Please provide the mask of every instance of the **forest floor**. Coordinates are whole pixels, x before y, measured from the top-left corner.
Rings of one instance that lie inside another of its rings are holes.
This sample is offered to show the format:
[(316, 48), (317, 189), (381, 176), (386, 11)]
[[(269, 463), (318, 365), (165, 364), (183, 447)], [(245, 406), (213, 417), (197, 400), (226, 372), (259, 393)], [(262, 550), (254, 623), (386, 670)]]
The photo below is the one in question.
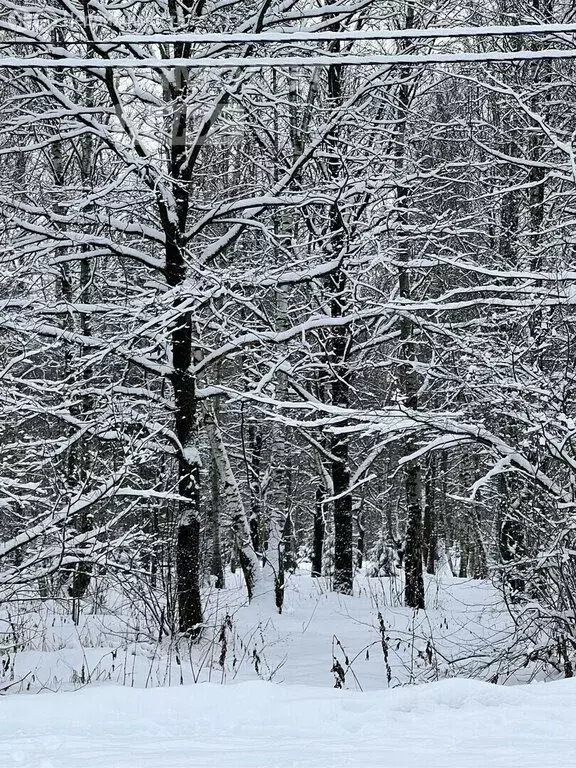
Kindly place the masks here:
[(249, 682), (226, 686), (211, 684), (145, 690), (108, 686), (87, 688), (77, 692), (11, 697), (0, 699), (0, 752), (2, 768), (343, 768), (348, 765), (375, 768), (572, 768), (576, 765), (574, 722), (576, 714), (576, 680), (526, 686), (502, 687), (465, 679), (453, 679), (421, 686), (363, 693), (310, 686)]
[(514, 623), (497, 589), (487, 581), (457, 579), (443, 572), (426, 580), (426, 610), (415, 612), (402, 606), (402, 579), (356, 577), (354, 597), (331, 593), (325, 579), (312, 579), (305, 569), (288, 578), (283, 613), (279, 616), (266, 598), (260, 605), (246, 605), (246, 594), (239, 573), (227, 575), (227, 589), (208, 592), (204, 638), (198, 645), (178, 644), (165, 635), (159, 642), (160, 596), (143, 595), (141, 600), (127, 599), (114, 589), (84, 605), (79, 625), (73, 623), (67, 601), (46, 601), (35, 605), (24, 602), (0, 614), (0, 691), (7, 685), (9, 693), (73, 690), (89, 683), (112, 683), (140, 687), (169, 686), (199, 682), (240, 682), (256, 680), (332, 687), (337, 683), (344, 688), (361, 691), (391, 688), (415, 682), (432, 682), (456, 675), (509, 684), (548, 677), (532, 664), (525, 666)]
[[(239, 577), (229, 574), (227, 590), (209, 593), (204, 638), (197, 646), (159, 639), (152, 596), (128, 603), (119, 592), (108, 592), (95, 609), (87, 603), (78, 626), (72, 622), (66, 602), (49, 601), (0, 616), (0, 692), (0, 751), (2, 768), (262, 768), (363, 766), (367, 768), (457, 767), (576, 766), (576, 739), (572, 723), (576, 714), (576, 682), (541, 683), (551, 671), (525, 662), (527, 648), (519, 641), (513, 621), (496, 588), (488, 582), (458, 579), (444, 572), (427, 579), (427, 610), (415, 612), (401, 606), (401, 579), (359, 577), (353, 598), (332, 594), (324, 581), (301, 571), (288, 580), (283, 615), (270, 614), (266, 604), (247, 606)], [(408, 688), (407, 683), (432, 683)]]

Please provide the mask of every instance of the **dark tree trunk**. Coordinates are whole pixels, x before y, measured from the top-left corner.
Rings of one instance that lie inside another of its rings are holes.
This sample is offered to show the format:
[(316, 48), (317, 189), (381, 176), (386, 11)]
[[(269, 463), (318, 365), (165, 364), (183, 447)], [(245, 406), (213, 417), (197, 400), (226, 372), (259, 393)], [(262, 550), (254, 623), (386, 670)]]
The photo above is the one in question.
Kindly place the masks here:
[(470, 547), (467, 535), (461, 538), (460, 545), (460, 555), (459, 574), (459, 578), (468, 578), (470, 557), (471, 554)]
[(513, 599), (517, 599), (520, 595), (524, 593), (526, 587), (524, 578), (520, 575), (519, 566), (514, 569), (514, 563), (518, 561), (525, 553), (524, 536), (524, 529), (519, 520), (509, 518), (504, 520), (500, 529), (499, 544), (500, 554), (503, 564), (511, 567), (511, 575), (506, 574), (506, 579), (510, 587)]
[(408, 462), (405, 471), (405, 483), (408, 515), (404, 561), (405, 573), (405, 602), (408, 607), (420, 609), (425, 607), (424, 594), (422, 543), (422, 496), (421, 467), (418, 461)]
[[(407, 506), (407, 520), (405, 554), (405, 605), (414, 608), (424, 608), (423, 549), (423, 476), (421, 458), (408, 461), (404, 466), (405, 489)], [(412, 321), (407, 317), (401, 317), (400, 332), (402, 343), (401, 356), (406, 362), (399, 367), (399, 373), (404, 390), (406, 408), (413, 410), (417, 409), (419, 383), (415, 365), (417, 354), (415, 350), (414, 330)], [(408, 299), (412, 298), (409, 274), (406, 268), (401, 268), (399, 274), (400, 297)], [(407, 191), (400, 188), (398, 205), (401, 209), (400, 218), (407, 224), (407, 213), (402, 208), (406, 203)], [(405, 451), (408, 456), (415, 451), (417, 446), (412, 440), (406, 440)]]
[(252, 543), (255, 552), (261, 554), (263, 550), (260, 532), (261, 528), (261, 517), (262, 509), (261, 500), (262, 496), (260, 471), (261, 463), (262, 441), (262, 435), (260, 429), (256, 423), (250, 423), (248, 427), (248, 439), (250, 455), (248, 471), (249, 475), (250, 505), (249, 524)]
[(194, 638), (200, 634), (203, 617), (201, 599), (199, 587), (200, 579), (200, 521), (195, 517), (191, 517), (188, 522), (181, 523), (178, 530), (176, 561), (179, 619), (179, 628), (181, 632)]
[(294, 526), (292, 511), (289, 511), (285, 520), (282, 536), (284, 546), (283, 569), (288, 572), (294, 573), (298, 566), (298, 557), (296, 537)]
[(436, 524), (434, 512), (435, 508), (435, 463), (432, 456), (427, 469), (425, 487), (424, 518), (423, 541), (423, 557), (427, 573), (434, 574), (435, 570), (437, 555), (437, 547)]
[[(71, 415), (78, 418), (89, 418), (93, 408), (93, 402), (90, 390), (93, 371), (92, 366), (85, 363), (85, 349), (82, 345), (76, 355), (70, 346), (66, 344), (64, 354), (64, 376), (75, 384), (79, 377), (78, 365), (80, 368), (80, 377), (84, 385), (84, 391), (78, 403), (70, 406)], [(88, 557), (88, 544), (79, 546), (78, 561), (73, 566), (62, 569), (65, 579), (72, 573), (68, 593), (72, 600), (72, 617), (75, 624), (79, 624), (80, 612), (80, 600), (85, 596), (90, 584), (93, 566)], [(89, 304), (91, 296), (92, 268), (88, 259), (83, 259), (80, 263), (79, 280), (74, 285), (73, 272), (67, 262), (60, 265), (59, 286), (62, 298), (72, 306), (80, 296), (83, 303)], [(90, 460), (87, 441), (83, 438), (73, 441), (67, 452), (67, 482), (71, 488), (89, 487), (90, 469)], [(51, 147), (52, 171), (56, 187), (65, 188), (68, 181), (66, 171), (67, 163), (61, 142), (54, 142)], [(80, 174), (84, 184), (89, 182), (93, 159), (93, 137), (87, 133), (79, 143)], [(64, 329), (71, 332), (76, 330), (77, 322), (83, 337), (90, 337), (92, 332), (89, 314), (84, 312), (74, 313), (65, 314)], [(89, 512), (85, 511), (71, 521), (78, 534), (89, 533), (94, 519)], [(61, 31), (55, 29), (51, 35), (54, 43), (63, 43)], [(66, 208), (56, 204), (55, 209), (59, 214), (66, 215)], [(87, 85), (88, 104), (91, 104), (92, 87)], [(71, 435), (77, 430), (73, 427)]]
[(313, 533), (313, 547), (311, 567), (311, 575), (319, 578), (322, 574), (323, 550), (324, 546), (325, 530), (324, 505), (324, 493), (321, 487), (317, 486), (316, 492)]
[[(194, 376), (189, 372), (192, 361), (192, 335), (191, 318), (189, 312), (181, 312), (172, 329), (172, 354), (173, 366), (172, 381), (174, 392), (174, 413), (176, 432), (180, 446), (178, 461), (179, 493), (180, 497), (176, 560), (177, 572), (177, 596), (179, 612), (179, 628), (181, 632), (195, 638), (199, 635), (203, 619), (200, 591), (200, 495), (199, 490), (200, 460), (197, 444), (197, 406)], [(167, 262), (167, 277), (169, 285), (176, 286), (183, 282), (185, 275), (185, 266), (181, 248), (176, 243), (168, 241), (166, 248)], [(180, 308), (178, 302), (174, 306)]]
[[(414, 608), (424, 608), (423, 551), (423, 477), (421, 459), (414, 459), (404, 465), (405, 488), (407, 505), (407, 520), (405, 554), (405, 605)], [(416, 334), (413, 321), (409, 315), (403, 314), (400, 319), (400, 333), (401, 343), (400, 354), (401, 362), (398, 368), (398, 374), (404, 394), (404, 404), (407, 409), (414, 410), (418, 407), (419, 378), (415, 365), (418, 359)], [(399, 296), (403, 299), (412, 300), (411, 280), (409, 268), (403, 264), (410, 260), (409, 225), (410, 189), (401, 182), (396, 187), (397, 220), (401, 240), (399, 254), (401, 264), (398, 271)], [(408, 79), (408, 72), (404, 72), (405, 78), (399, 86), (397, 115), (398, 125), (396, 140), (396, 170), (400, 178), (405, 174), (405, 164), (408, 112), (413, 92), (413, 86)], [(406, 10), (405, 29), (414, 28), (414, 6), (410, 1)], [(417, 446), (412, 440), (406, 440), (405, 453), (409, 455), (415, 451)], [(410, 41), (406, 39), (400, 42), (403, 50), (410, 45)]]
[(348, 442), (346, 437), (333, 443), (331, 449), (331, 454), (337, 458), (332, 462), (332, 476), (335, 500), (334, 501), (334, 590), (346, 594), (352, 594), (353, 588), (353, 525), (352, 496), (348, 493), (350, 482), (350, 472), (348, 466)]
[(220, 518), (221, 500), (219, 475), (216, 458), (212, 454), (210, 467), (211, 493), (211, 532), (212, 536), (211, 547), (211, 574), (215, 579), (215, 587), (218, 589), (224, 589), (225, 585), (225, 577), (222, 559), (220, 535)]
[[(179, 612), (179, 631), (195, 639), (200, 635), (203, 618), (200, 590), (200, 460), (198, 444), (196, 381), (191, 368), (193, 361), (192, 317), (189, 310), (182, 307), (182, 298), (175, 298), (174, 307), (177, 312), (171, 329), (172, 371), (171, 378), (174, 394), (174, 409), (175, 429), (180, 447), (178, 461), (179, 512), (176, 559), (177, 577), (177, 600)], [(185, 282), (187, 274), (184, 237), (188, 218), (192, 169), (193, 165), (188, 154), (188, 128), (189, 118), (187, 104), (189, 71), (176, 66), (169, 96), (171, 127), (171, 140), (168, 170), (173, 201), (159, 196), (158, 202), (160, 218), (165, 237), (165, 275), (169, 288), (177, 288)], [(186, 43), (175, 43), (174, 56), (185, 56), (188, 49)], [(184, 7), (185, 14), (190, 22), (194, 14), (189, 7)], [(175, 12), (170, 8), (175, 22)]]
[(363, 513), (361, 509), (358, 512), (356, 521), (358, 530), (356, 566), (358, 570), (362, 569), (365, 549), (365, 530), (366, 532)]
[(500, 474), (500, 489), (502, 507), (499, 534), (499, 551), (502, 563), (507, 568), (504, 572), (504, 577), (510, 588), (512, 600), (518, 599), (525, 591), (525, 581), (521, 574), (521, 567), (518, 562), (526, 555), (526, 545), (524, 522), (520, 519), (522, 499), (521, 480), (514, 476), (507, 478)]
[[(352, 496), (350, 492), (349, 437), (345, 434), (331, 436), (330, 451), (332, 455), (331, 470), (334, 500), (333, 505), (334, 527), (334, 566), (333, 589), (344, 594), (353, 594), (353, 558), (354, 554)], [(332, 370), (331, 387), (331, 399), (333, 405), (344, 408), (349, 406), (350, 371), (349, 358), (351, 338), (349, 329), (343, 325), (336, 325), (331, 333), (330, 362)], [(332, 318), (342, 318), (348, 310), (347, 275), (344, 267), (340, 267), (329, 276), (328, 285), (331, 295), (330, 306)], [(335, 200), (329, 208), (330, 249), (333, 257), (344, 257), (345, 245), (345, 226), (339, 202)], [(327, 137), (327, 168), (330, 179), (337, 183), (342, 173), (342, 161), (339, 155), (338, 133), (336, 127)], [(338, 107), (343, 100), (342, 65), (336, 64), (328, 67), (328, 94), (331, 106)], [(340, 51), (340, 42), (336, 41), (330, 44), (330, 50), (337, 55)], [(338, 31), (340, 25), (336, 24), (333, 31)]]

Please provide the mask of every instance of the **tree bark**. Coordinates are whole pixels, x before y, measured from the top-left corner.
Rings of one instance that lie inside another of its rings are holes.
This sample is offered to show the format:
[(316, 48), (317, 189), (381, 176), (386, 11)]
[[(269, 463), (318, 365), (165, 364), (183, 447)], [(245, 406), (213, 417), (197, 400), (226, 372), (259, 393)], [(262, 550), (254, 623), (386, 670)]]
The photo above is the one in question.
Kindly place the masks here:
[(211, 535), (210, 558), (210, 569), (211, 575), (215, 580), (214, 585), (216, 589), (225, 589), (225, 577), (222, 558), (220, 528), (221, 530), (221, 500), (219, 476), (217, 465), (217, 460), (212, 450), (210, 466), (211, 500), (211, 510), (210, 523)]
[(222, 488), (222, 495), (227, 518), (231, 523), (235, 539), (241, 567), (244, 575), (249, 601), (260, 591), (256, 586), (261, 579), (261, 571), (257, 555), (253, 546), (249, 523), (241, 493), (233, 471), (220, 427), (216, 415), (212, 409), (206, 408), (204, 414), (204, 423), (211, 449)]
[[(423, 477), (421, 461), (419, 457), (404, 464), (405, 489), (407, 506), (407, 519), (405, 557), (405, 604), (413, 608), (424, 608), (423, 553)], [(400, 317), (401, 361), (398, 372), (404, 395), (404, 404), (407, 409), (415, 410), (418, 406), (419, 377), (415, 367), (418, 357), (415, 345), (415, 331), (413, 321), (407, 313)], [(410, 189), (399, 179), (396, 190), (397, 217), (401, 241), (399, 254), (401, 265), (398, 271), (399, 297), (408, 300), (412, 299), (412, 292), (409, 268), (402, 264), (410, 259), (410, 246), (407, 240), (408, 234)], [(406, 76), (399, 86), (397, 115), (398, 121), (396, 171), (401, 179), (405, 172), (405, 147), (408, 111), (413, 89)], [(405, 29), (414, 27), (414, 7), (410, 1), (406, 10)], [(407, 439), (404, 451), (409, 455), (415, 451), (416, 446), (413, 440)], [(402, 49), (408, 48), (410, 44), (408, 40), (401, 43)]]
[(316, 490), (313, 529), (313, 539), (311, 569), (311, 573), (312, 577), (320, 577), (322, 573), (323, 552), (325, 533), (324, 504), (324, 493), (322, 487), (318, 486)]
[[(334, 565), (333, 590), (345, 594), (353, 594), (353, 569), (354, 561), (352, 496), (350, 492), (349, 437), (344, 433), (332, 435), (330, 441), (332, 489), (333, 494), (334, 544)], [(343, 408), (349, 407), (350, 370), (348, 358), (351, 344), (350, 332), (345, 325), (335, 325), (331, 333), (330, 346), (330, 364), (332, 371), (330, 386), (332, 405)], [(343, 264), (329, 276), (328, 285), (330, 293), (330, 312), (333, 319), (344, 317), (348, 309), (347, 274)], [(339, 202), (335, 200), (328, 210), (330, 245), (332, 256), (345, 260), (345, 226)], [(338, 130), (336, 126), (327, 137), (327, 170), (330, 180), (337, 185), (342, 173), (342, 160), (339, 154), (339, 141)], [(343, 65), (335, 64), (328, 67), (328, 93), (330, 104), (337, 108), (343, 101)], [(331, 52), (338, 54), (342, 48), (338, 40), (329, 45)], [(335, 32), (339, 29), (339, 25), (334, 25)]]

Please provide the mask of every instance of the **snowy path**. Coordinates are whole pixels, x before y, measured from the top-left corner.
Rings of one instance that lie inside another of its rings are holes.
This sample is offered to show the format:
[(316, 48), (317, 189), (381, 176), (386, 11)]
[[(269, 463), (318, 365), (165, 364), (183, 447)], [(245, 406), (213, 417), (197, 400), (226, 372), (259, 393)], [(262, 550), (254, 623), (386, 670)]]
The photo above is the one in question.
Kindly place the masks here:
[(101, 686), (70, 693), (9, 696), (0, 699), (0, 763), (3, 768), (290, 768), (343, 768), (347, 766), (381, 768), (576, 768), (576, 680), (507, 688), (466, 680), (452, 680), (429, 685), (385, 691), (363, 693), (258, 682), (224, 686), (202, 685), (148, 690)]

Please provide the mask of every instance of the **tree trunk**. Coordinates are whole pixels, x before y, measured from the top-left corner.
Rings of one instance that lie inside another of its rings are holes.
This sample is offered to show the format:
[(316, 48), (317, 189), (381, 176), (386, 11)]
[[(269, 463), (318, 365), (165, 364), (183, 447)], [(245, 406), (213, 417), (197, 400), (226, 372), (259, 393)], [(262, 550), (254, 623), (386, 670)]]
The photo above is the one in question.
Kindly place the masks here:
[[(334, 544), (334, 566), (333, 591), (352, 595), (354, 554), (353, 535), (353, 500), (350, 492), (349, 437), (344, 433), (332, 435), (330, 441), (332, 489), (333, 494)], [(350, 368), (348, 361), (351, 343), (350, 332), (344, 325), (336, 325), (331, 332), (330, 363), (332, 374), (330, 385), (332, 405), (343, 408), (349, 407)], [(331, 297), (330, 302), (331, 317), (337, 319), (345, 316), (348, 309), (347, 276), (345, 268), (341, 266), (330, 275), (328, 282)], [(345, 245), (345, 226), (339, 202), (335, 200), (330, 207), (328, 214), (329, 222), (330, 250), (333, 258), (340, 257), (344, 260)], [(330, 179), (337, 185), (343, 170), (338, 143), (338, 131), (335, 127), (327, 137), (327, 171)], [(338, 107), (343, 101), (343, 65), (335, 64), (328, 67), (328, 94), (331, 106)], [(331, 52), (338, 54), (341, 48), (339, 41), (334, 41), (329, 47)], [(334, 25), (334, 31), (339, 30), (339, 25)]]
[[(79, 383), (83, 390), (78, 402), (70, 407), (70, 414), (78, 419), (88, 417), (93, 408), (92, 397), (88, 393), (93, 372), (91, 366), (84, 363), (85, 349), (82, 345), (75, 355), (70, 346), (66, 345), (64, 353), (64, 375), (75, 390)], [(62, 300), (71, 307), (77, 301), (89, 306), (91, 299), (92, 270), (87, 259), (81, 259), (78, 275), (67, 261), (60, 265), (60, 273), (58, 283)], [(91, 581), (93, 566), (87, 557), (88, 543), (77, 548), (78, 561), (70, 568), (63, 569), (66, 580), (71, 575), (68, 593), (72, 600), (72, 617), (75, 624), (80, 622), (80, 600), (85, 596)], [(68, 447), (66, 459), (66, 478), (68, 486), (73, 489), (89, 486), (90, 462), (87, 441), (83, 436), (72, 441)], [(62, 143), (56, 140), (51, 147), (51, 166), (55, 187), (64, 190), (70, 183), (67, 159), (64, 155)], [(93, 136), (88, 132), (78, 143), (78, 168), (82, 185), (89, 185), (94, 156)], [(92, 333), (89, 313), (68, 311), (63, 324), (66, 331), (73, 332), (78, 328), (84, 337), (90, 337)], [(86, 534), (92, 528), (92, 514), (86, 510), (70, 521), (77, 534)], [(84, 95), (89, 106), (93, 106), (93, 86), (89, 81)], [(61, 30), (53, 30), (51, 37), (55, 43), (62, 43)], [(54, 208), (59, 215), (67, 214), (66, 207), (57, 202)], [(56, 78), (59, 83), (65, 76), (58, 72)], [(72, 428), (71, 435), (77, 430)], [(72, 401), (77, 399), (72, 395)]]
[(250, 422), (248, 428), (249, 459), (248, 474), (248, 481), (250, 492), (250, 508), (249, 525), (253, 547), (256, 553), (261, 555), (262, 551), (261, 529), (262, 523), (261, 517), (262, 513), (261, 459), (262, 447), (262, 436), (260, 428), (255, 422)]
[(423, 558), (427, 573), (434, 574), (436, 565), (437, 553), (437, 537), (434, 512), (435, 508), (435, 487), (436, 473), (434, 456), (431, 456), (428, 463), (426, 475), (425, 486), (424, 517), (423, 540)]
[[(423, 483), (421, 459), (417, 458), (404, 464), (405, 489), (407, 506), (407, 521), (405, 555), (405, 604), (413, 608), (424, 608), (423, 553)], [(404, 313), (400, 319), (400, 336), (401, 342), (400, 357), (403, 362), (399, 366), (400, 385), (404, 393), (404, 404), (407, 409), (415, 410), (418, 406), (419, 377), (415, 367), (418, 357), (415, 345), (415, 329), (410, 315)], [(410, 246), (408, 239), (410, 189), (400, 182), (396, 186), (397, 217), (401, 241), (399, 254), (401, 265), (398, 271), (399, 297), (411, 301), (412, 293), (409, 269), (402, 264), (410, 259)], [(398, 121), (396, 171), (400, 178), (405, 174), (405, 160), (408, 110), (412, 94), (412, 85), (405, 78), (399, 86), (397, 115)], [(405, 29), (414, 28), (414, 7), (410, 1), (406, 12)], [(410, 438), (405, 444), (405, 451), (408, 455), (416, 451), (416, 444)], [(410, 45), (409, 40), (401, 41), (402, 50)]]
[(359, 508), (356, 519), (358, 531), (356, 559), (356, 566), (358, 570), (362, 570), (365, 548), (365, 537), (366, 529), (364, 519), (364, 514), (362, 509)]
[(261, 580), (261, 571), (257, 555), (253, 547), (249, 523), (240, 490), (233, 471), (220, 427), (216, 415), (212, 409), (206, 408), (204, 412), (204, 423), (222, 488), (222, 495), (227, 518), (231, 523), (234, 533), (240, 563), (245, 579), (249, 600), (262, 591), (256, 587)]
[(502, 564), (508, 568), (503, 575), (510, 587), (512, 600), (517, 600), (524, 592), (526, 587), (524, 578), (520, 575), (520, 566), (514, 565), (526, 555), (526, 534), (521, 516), (522, 496), (522, 481), (516, 476), (512, 475), (508, 478), (500, 474), (501, 514), (501, 521), (499, 529), (499, 552)]
[(322, 573), (323, 552), (325, 533), (326, 529), (324, 515), (324, 493), (322, 487), (318, 486), (316, 490), (313, 531), (313, 543), (312, 550), (311, 573), (312, 577), (320, 577)]
[(420, 462), (416, 460), (408, 463), (405, 469), (405, 484), (408, 514), (404, 562), (405, 572), (405, 604), (409, 607), (420, 609), (425, 608), (424, 591), (422, 545), (422, 475)]
[[(179, 630), (195, 639), (199, 636), (203, 620), (200, 586), (200, 535), (200, 459), (198, 440), (196, 381), (191, 369), (193, 358), (192, 316), (189, 310), (184, 308), (178, 289), (184, 284), (187, 276), (184, 235), (187, 225), (191, 186), (191, 165), (188, 155), (188, 140), (189, 117), (187, 104), (189, 72), (185, 67), (175, 67), (167, 98), (171, 139), (168, 161), (168, 174), (171, 197), (159, 195), (158, 202), (160, 218), (165, 237), (165, 273), (167, 283), (176, 296), (173, 305), (176, 311), (171, 330), (172, 371), (171, 378), (173, 388), (175, 429), (179, 442), (178, 468), (179, 512), (176, 559), (177, 575), (177, 599), (179, 611)], [(188, 49), (186, 43), (176, 43), (173, 48), (176, 57), (185, 55)], [(191, 23), (196, 10), (186, 6), (183, 15)], [(178, 11), (169, 7), (173, 24), (179, 24)]]
[[(270, 487), (267, 493), (268, 533), (264, 559), (264, 580), (273, 586), (276, 608), (281, 614), (283, 605), (285, 580), (284, 573), (284, 551), (285, 547), (284, 534), (289, 507), (289, 479), (287, 429), (286, 425), (276, 421), (272, 428), (271, 473)], [(288, 306), (288, 294), (285, 288), (280, 287), (276, 293), (276, 326), (279, 331), (284, 331), (289, 327)], [(286, 372), (277, 371), (276, 396), (280, 402), (286, 401), (288, 394), (288, 385)], [(283, 218), (280, 223), (279, 235), (285, 246), (290, 247), (289, 219)]]
[[(192, 362), (192, 323), (190, 313), (186, 311), (179, 311), (172, 328), (171, 335), (173, 370), (171, 378), (174, 392), (174, 414), (176, 433), (179, 441), (178, 470), (178, 487), (180, 496), (176, 559), (177, 571), (177, 592), (179, 612), (179, 631), (194, 637), (198, 637), (203, 620), (200, 590), (200, 488), (200, 458), (198, 447), (196, 381), (190, 370)], [(166, 269), (168, 284), (176, 288), (184, 282), (186, 271), (183, 251), (176, 233), (167, 225), (169, 239), (166, 245)], [(180, 310), (180, 302), (177, 298), (174, 309)]]
[(222, 558), (220, 529), (221, 527), (221, 516), (220, 512), (221, 502), (219, 475), (217, 465), (217, 461), (212, 450), (211, 454), (210, 469), (211, 497), (211, 516), (210, 520), (211, 536), (210, 569), (211, 575), (215, 580), (215, 589), (224, 589), (225, 585), (225, 577)]

